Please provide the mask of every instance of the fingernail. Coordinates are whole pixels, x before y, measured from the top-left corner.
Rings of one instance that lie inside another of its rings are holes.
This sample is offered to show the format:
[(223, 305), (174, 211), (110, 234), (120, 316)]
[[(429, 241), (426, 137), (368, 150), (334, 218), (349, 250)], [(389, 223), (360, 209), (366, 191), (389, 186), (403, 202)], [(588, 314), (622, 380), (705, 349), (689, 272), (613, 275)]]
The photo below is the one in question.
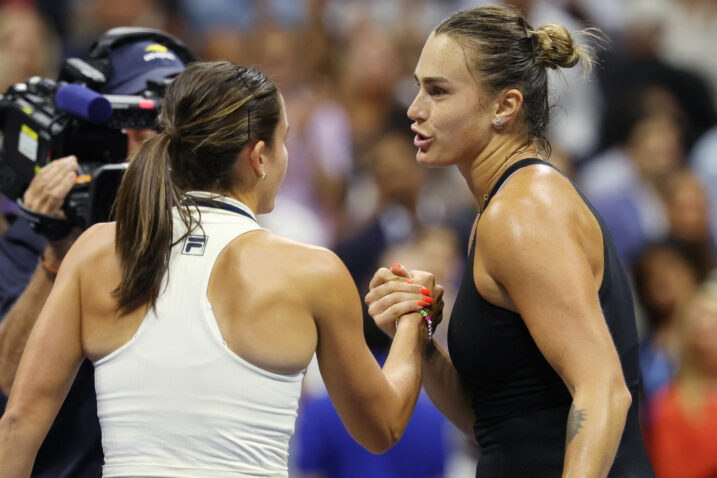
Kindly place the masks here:
[(391, 266), (391, 268), (397, 268), (402, 267), (401, 265), (397, 263), (393, 263)]
[(424, 307), (428, 304), (422, 300), (417, 302), (418, 306), (423, 307)]
[(405, 283), (408, 284), (413, 284), (413, 282), (409, 280), (406, 280)]
[(422, 294), (427, 296), (430, 295), (430, 290), (428, 288), (422, 287), (420, 290), (420, 291)]
[(434, 299), (430, 297), (427, 296), (423, 298), (423, 301), (427, 302), (428, 304), (432, 304), (434, 301)]

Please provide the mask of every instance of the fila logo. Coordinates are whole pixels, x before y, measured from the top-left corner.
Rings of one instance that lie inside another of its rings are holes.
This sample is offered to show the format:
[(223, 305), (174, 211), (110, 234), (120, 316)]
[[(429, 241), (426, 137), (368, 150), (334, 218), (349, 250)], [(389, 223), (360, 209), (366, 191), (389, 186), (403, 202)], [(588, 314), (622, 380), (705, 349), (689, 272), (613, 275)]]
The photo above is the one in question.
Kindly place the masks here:
[(205, 250), (208, 236), (197, 236), (191, 235), (184, 239), (181, 253), (185, 255), (189, 255), (202, 256)]

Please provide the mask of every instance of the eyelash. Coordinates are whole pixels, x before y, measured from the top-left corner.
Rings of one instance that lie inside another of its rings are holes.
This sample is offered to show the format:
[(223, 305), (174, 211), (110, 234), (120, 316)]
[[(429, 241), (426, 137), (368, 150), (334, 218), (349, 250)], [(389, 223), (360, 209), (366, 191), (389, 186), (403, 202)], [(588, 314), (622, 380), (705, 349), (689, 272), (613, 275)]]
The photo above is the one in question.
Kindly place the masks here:
[[(444, 95), (448, 92), (447, 91), (441, 88), (437, 87), (434, 87), (428, 90), (428, 94), (431, 96), (440, 96)], [(420, 88), (420, 82), (416, 82), (413, 84), (417, 87), (415, 88)]]

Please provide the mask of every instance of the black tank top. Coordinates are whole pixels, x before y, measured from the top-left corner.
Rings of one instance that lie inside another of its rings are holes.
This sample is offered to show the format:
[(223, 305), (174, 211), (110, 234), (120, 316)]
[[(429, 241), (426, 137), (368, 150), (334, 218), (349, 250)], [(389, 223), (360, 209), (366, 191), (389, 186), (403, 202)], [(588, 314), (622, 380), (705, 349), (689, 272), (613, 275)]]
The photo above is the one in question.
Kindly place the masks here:
[[(476, 418), (474, 432), (481, 449), (476, 475), (481, 478), (560, 477), (563, 469), (567, 415), (573, 399), (564, 383), (542, 355), (519, 314), (491, 304), (477, 292), (473, 275), (475, 244), (473, 240), (460, 287), (451, 317), (448, 332), (448, 345), (451, 358), (458, 372), (472, 392), (472, 404)], [(604, 275), (599, 294), (602, 310), (619, 355), (626, 382), (632, 394), (632, 401), (622, 439), (609, 478), (654, 477), (643, 443), (638, 421), (638, 392), (640, 379), (638, 364), (638, 341), (631, 289), (609, 232), (594, 208), (576, 188), (577, 192), (596, 217), (602, 231), (604, 247)], [(526, 159), (517, 162), (506, 170), (489, 196), (486, 206), (510, 175), (522, 168), (536, 164), (553, 165), (538, 159)]]

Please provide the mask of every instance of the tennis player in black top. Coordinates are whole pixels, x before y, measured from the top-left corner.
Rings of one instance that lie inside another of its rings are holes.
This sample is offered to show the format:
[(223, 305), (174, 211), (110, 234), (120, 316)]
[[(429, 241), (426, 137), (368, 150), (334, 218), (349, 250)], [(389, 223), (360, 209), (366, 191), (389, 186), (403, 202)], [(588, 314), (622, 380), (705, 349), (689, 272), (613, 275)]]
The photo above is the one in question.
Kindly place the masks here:
[[(594, 209), (564, 175), (542, 159), (550, 153), (544, 134), (549, 112), (546, 68), (592, 66), (592, 53), (559, 25), (547, 25), (534, 29), (517, 10), (506, 7), (483, 7), (458, 13), (440, 24), (428, 38), (414, 73), (420, 89), (407, 114), (413, 121), (418, 163), (433, 167), (458, 166), (481, 209), (475, 224), (467, 265), (450, 322), (448, 340), (450, 356), (436, 346), (425, 356), (424, 386), (438, 408), (469, 436), (474, 436), (481, 448), (476, 477), (654, 477), (640, 434), (637, 410), (639, 381), (636, 325), (629, 285), (609, 233)], [(430, 275), (396, 266), (376, 272), (366, 299), (371, 314), (386, 333), (392, 334), (403, 307), (399, 302), (412, 288), (405, 280), (433, 282)]]

